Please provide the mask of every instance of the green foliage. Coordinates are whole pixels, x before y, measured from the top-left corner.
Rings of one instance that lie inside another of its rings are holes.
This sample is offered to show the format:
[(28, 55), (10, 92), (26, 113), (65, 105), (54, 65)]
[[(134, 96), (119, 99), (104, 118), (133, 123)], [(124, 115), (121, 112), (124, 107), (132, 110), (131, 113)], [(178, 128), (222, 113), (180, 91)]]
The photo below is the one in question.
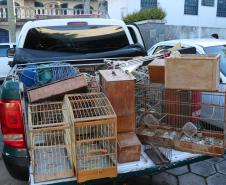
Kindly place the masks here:
[(131, 14), (129, 14), (125, 17), (123, 18), (124, 22), (129, 23), (136, 22), (144, 20), (153, 19), (163, 20), (166, 16), (166, 14), (162, 8), (147, 8), (149, 9), (144, 9), (138, 12), (135, 12)]

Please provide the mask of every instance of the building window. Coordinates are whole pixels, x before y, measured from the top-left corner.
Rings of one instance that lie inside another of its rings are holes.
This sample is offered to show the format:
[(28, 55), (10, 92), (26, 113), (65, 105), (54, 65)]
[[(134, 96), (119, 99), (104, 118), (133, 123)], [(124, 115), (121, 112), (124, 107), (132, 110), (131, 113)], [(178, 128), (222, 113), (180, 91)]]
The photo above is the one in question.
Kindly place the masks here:
[(226, 0), (218, 0), (217, 7), (217, 16), (220, 17), (226, 17)]
[(44, 7), (44, 4), (41, 2), (36, 2), (35, 0), (34, 5), (36, 7)]
[(202, 0), (202, 6), (208, 6), (213, 7), (214, 5), (214, 0)]
[(185, 0), (184, 9), (184, 14), (189, 15), (198, 15), (198, 0)]
[(156, 8), (157, 6), (157, 0), (141, 0), (141, 9), (150, 8)]

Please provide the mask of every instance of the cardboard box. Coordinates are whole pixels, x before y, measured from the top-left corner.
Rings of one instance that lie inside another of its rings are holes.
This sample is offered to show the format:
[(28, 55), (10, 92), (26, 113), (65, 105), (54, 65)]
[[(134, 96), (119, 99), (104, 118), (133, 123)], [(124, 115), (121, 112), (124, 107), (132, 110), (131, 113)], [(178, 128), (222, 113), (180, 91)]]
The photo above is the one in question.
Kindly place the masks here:
[(108, 98), (112, 105), (116, 113), (117, 117), (117, 127), (118, 133), (123, 132), (134, 132), (135, 130), (135, 78), (118, 69), (114, 70), (101, 70), (100, 73), (100, 81), (102, 90)]
[(157, 59), (153, 60), (148, 66), (149, 74), (150, 81), (153, 83), (160, 83), (164, 84), (165, 80), (165, 59)]
[(141, 144), (139, 140), (134, 132), (129, 132), (127, 133), (122, 133), (118, 134), (118, 162), (121, 163), (131, 162), (140, 160), (141, 148)]
[(171, 89), (178, 89), (195, 90), (199, 90), (214, 91), (218, 90), (220, 79), (219, 77), (220, 73), (219, 65), (220, 65), (219, 59), (219, 55), (181, 55), (181, 57), (174, 57), (166, 58), (165, 73), (165, 87)]

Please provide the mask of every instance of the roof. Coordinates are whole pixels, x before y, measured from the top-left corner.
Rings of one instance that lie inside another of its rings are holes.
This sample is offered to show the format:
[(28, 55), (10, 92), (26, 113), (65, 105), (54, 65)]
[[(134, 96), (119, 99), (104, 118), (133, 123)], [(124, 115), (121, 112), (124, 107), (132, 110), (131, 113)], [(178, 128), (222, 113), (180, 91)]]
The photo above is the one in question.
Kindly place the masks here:
[(170, 44), (175, 45), (175, 44), (180, 42), (182, 44), (194, 46), (197, 45), (203, 47), (209, 47), (219, 45), (226, 45), (226, 40), (222, 39), (216, 39), (208, 38), (206, 39), (182, 39), (172, 40), (160, 42), (162, 44)]

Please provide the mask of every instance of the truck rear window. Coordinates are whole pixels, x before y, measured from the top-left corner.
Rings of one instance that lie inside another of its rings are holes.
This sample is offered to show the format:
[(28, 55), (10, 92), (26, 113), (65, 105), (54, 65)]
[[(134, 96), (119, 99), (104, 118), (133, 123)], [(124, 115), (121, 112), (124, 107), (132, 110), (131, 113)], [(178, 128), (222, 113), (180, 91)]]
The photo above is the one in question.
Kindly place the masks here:
[(81, 53), (90, 53), (103, 52), (115, 50), (128, 46), (129, 44), (126, 34), (123, 28), (118, 26), (92, 25), (78, 26), (70, 25), (65, 26), (60, 26), (42, 27), (34, 28), (29, 31), (25, 41), (24, 48), (30, 49), (52, 51), (72, 52)]

